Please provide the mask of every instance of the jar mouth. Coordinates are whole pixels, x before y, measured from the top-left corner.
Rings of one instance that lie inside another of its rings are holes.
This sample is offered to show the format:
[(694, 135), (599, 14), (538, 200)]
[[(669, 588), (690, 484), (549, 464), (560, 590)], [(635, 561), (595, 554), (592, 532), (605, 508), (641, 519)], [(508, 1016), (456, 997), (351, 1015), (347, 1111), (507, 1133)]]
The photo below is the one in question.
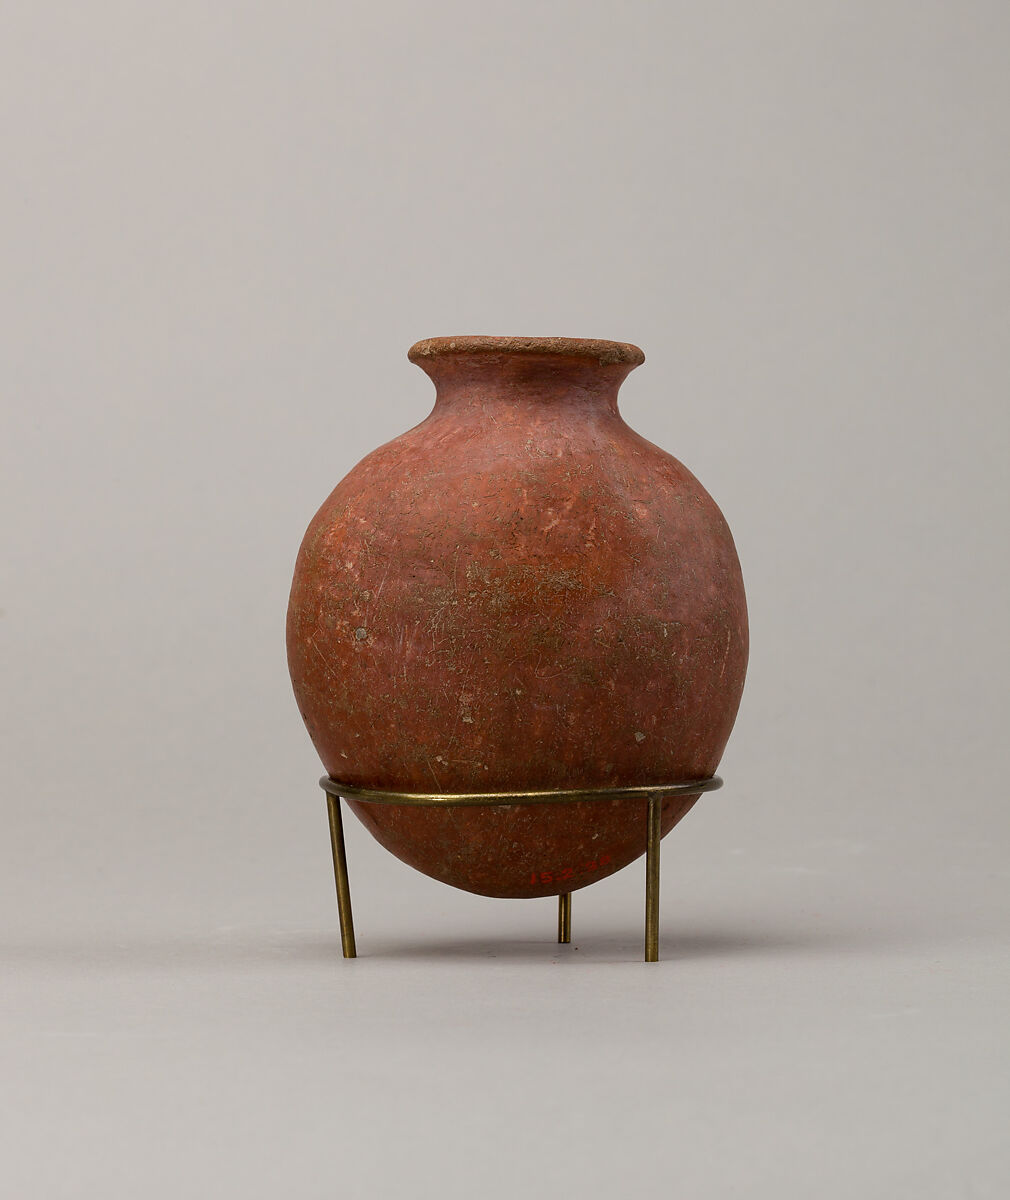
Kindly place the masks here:
[(644, 351), (632, 344), (608, 340), (559, 337), (531, 337), (468, 335), (425, 339), (417, 342), (408, 350), (407, 358), (418, 365), (433, 358), (457, 355), (524, 355), (549, 356), (593, 362), (603, 365), (620, 363), (636, 367), (645, 361)]

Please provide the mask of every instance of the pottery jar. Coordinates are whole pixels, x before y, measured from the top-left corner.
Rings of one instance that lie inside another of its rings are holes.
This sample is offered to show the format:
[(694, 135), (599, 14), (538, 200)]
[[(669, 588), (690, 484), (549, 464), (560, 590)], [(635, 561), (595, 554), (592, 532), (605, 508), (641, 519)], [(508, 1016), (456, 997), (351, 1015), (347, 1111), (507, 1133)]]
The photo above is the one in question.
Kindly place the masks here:
[[(408, 354), (436, 385), (435, 405), (426, 420), (369, 454), (339, 483), (309, 525), (296, 563), (286, 630), (290, 669), (299, 709), (329, 776), (357, 787), (443, 793), (663, 784), (708, 777), (715, 771), (735, 719), (746, 672), (748, 633), (743, 582), (733, 539), (721, 512), (696, 478), (676, 459), (629, 428), (618, 411), (618, 388), (645, 356), (633, 345), (601, 340), (472, 336), (419, 341)], [(453, 808), (349, 804), (377, 840), (406, 863), (446, 883), (489, 896), (528, 897), (574, 891), (623, 867), (645, 850), (645, 801), (612, 800), (568, 804)], [(698, 797), (665, 800), (661, 830), (668, 833)]]

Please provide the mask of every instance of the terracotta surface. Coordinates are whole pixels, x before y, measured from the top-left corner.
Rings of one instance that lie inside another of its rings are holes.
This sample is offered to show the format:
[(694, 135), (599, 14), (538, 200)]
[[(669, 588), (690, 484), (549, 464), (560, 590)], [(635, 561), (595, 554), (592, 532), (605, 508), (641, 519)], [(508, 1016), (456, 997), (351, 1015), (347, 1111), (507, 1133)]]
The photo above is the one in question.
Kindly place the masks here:
[[(736, 716), (748, 657), (744, 589), (732, 537), (719, 509), (686, 467), (629, 428), (618, 413), (617, 389), (644, 354), (623, 343), (569, 339), (458, 337), (419, 342), (408, 354), (436, 383), (436, 403), (427, 420), (364, 458), (335, 489), (310, 524), (297, 560), (288, 616), (288, 661), (300, 710), (328, 774), (351, 784), (404, 791), (470, 791), (660, 783), (710, 776), (715, 771)], [(611, 873), (645, 851), (645, 802), (609, 801), (553, 806), (437, 810), (350, 804), (381, 844), (415, 868), (455, 886), (495, 896), (539, 896), (573, 890)], [(670, 801), (664, 809), (664, 834), (691, 807), (693, 798)]]

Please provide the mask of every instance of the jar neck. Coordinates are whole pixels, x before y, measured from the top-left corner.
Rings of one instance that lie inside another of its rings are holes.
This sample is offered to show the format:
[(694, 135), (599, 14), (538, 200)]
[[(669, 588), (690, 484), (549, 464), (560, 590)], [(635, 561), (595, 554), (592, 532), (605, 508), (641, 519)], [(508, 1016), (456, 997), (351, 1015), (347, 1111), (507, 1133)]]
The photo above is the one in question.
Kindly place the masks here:
[(641, 351), (629, 344), (572, 339), (559, 339), (462, 337), (417, 343), (407, 356), (429, 375), (436, 387), (436, 411), (474, 401), (528, 406), (579, 406), (616, 413), (618, 390), (630, 371), (645, 358)]

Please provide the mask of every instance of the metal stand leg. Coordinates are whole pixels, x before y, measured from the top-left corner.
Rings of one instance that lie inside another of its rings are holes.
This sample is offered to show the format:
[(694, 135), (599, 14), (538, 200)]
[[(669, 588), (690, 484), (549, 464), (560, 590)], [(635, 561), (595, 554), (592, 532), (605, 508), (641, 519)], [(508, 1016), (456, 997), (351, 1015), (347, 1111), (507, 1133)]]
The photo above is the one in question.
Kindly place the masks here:
[(654, 962), (659, 960), (659, 909), (661, 821), (662, 799), (658, 794), (649, 797), (647, 825), (646, 882), (645, 962)]
[(572, 897), (570, 892), (559, 895), (558, 936), (557, 941), (562, 944), (567, 944), (571, 942), (571, 911)]
[(356, 951), (348, 876), (345, 852), (339, 796), (335, 796), (327, 793), (327, 800), (331, 845), (335, 876), (343, 958), (356, 958)]

